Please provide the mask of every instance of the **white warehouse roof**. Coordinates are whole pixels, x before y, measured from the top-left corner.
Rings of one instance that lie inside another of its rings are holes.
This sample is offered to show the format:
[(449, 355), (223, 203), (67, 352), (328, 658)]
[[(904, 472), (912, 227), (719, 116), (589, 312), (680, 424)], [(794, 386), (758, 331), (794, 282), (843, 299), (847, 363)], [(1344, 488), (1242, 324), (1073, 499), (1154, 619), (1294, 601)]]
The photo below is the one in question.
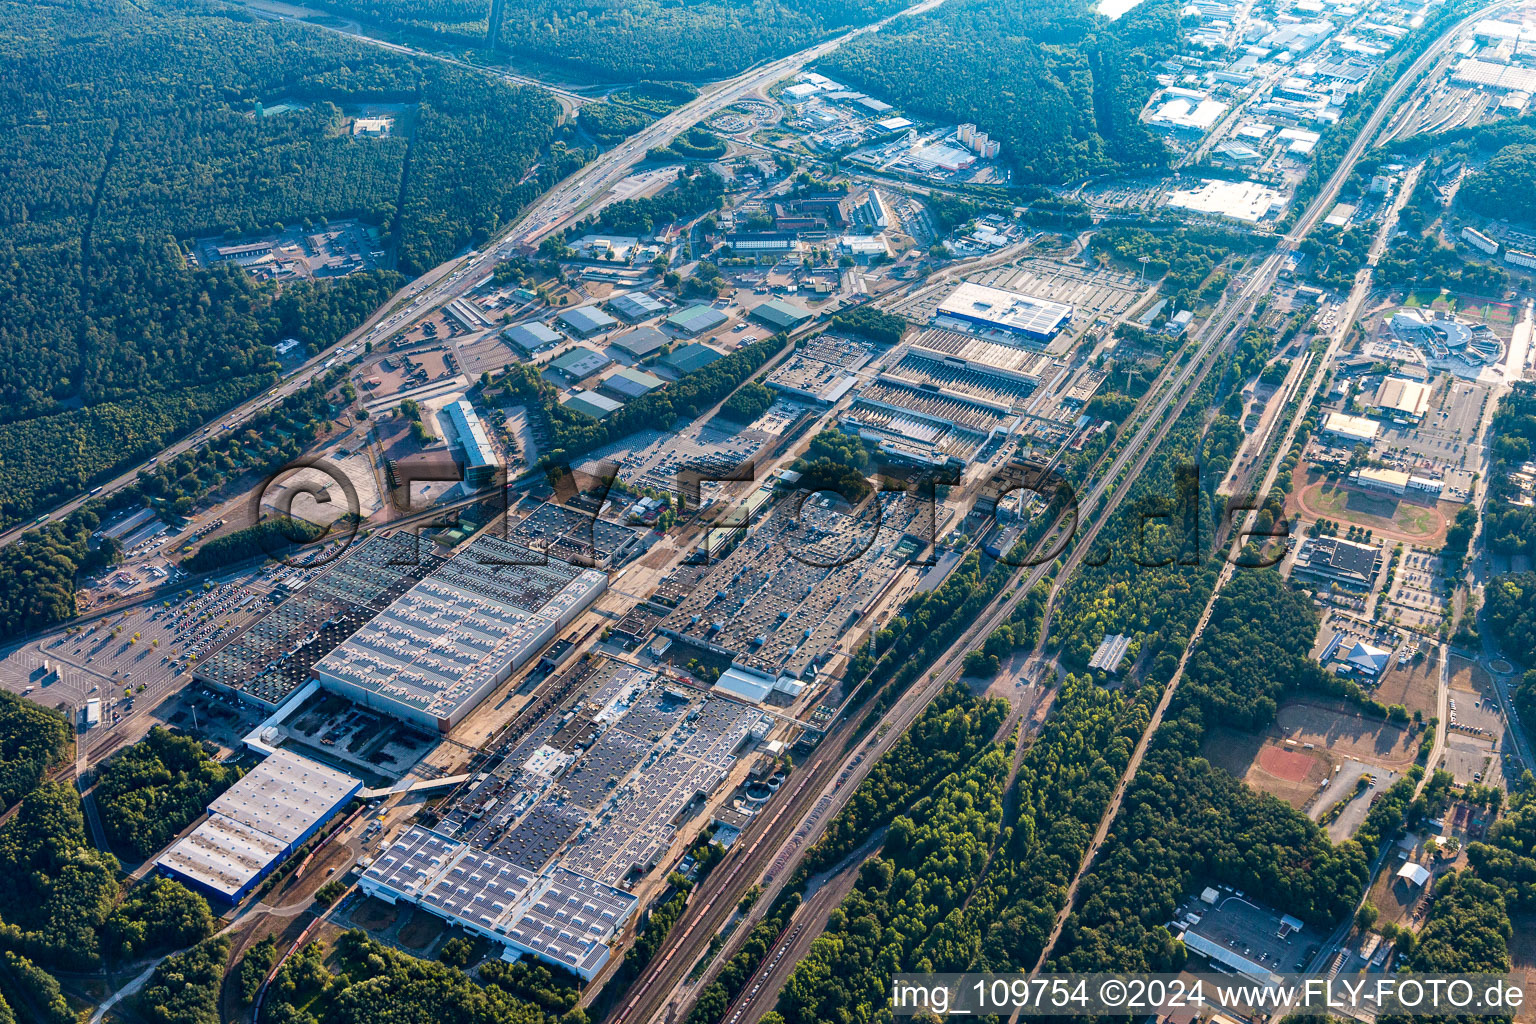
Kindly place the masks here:
[(1047, 338), (1073, 316), (1072, 306), (1019, 293), (963, 281), (938, 306), (937, 315), (963, 320), (1004, 331)]

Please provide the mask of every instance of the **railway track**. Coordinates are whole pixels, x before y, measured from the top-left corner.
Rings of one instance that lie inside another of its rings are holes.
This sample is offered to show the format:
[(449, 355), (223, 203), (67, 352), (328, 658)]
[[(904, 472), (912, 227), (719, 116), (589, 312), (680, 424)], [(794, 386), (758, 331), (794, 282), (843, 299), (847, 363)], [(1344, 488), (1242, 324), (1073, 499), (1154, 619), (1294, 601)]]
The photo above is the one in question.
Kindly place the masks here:
[[(751, 828), (705, 883), (710, 891), (696, 912), (690, 907), (663, 945), (664, 951), (634, 983), (613, 1024), (668, 1020), (662, 1013), (710, 937), (718, 933), (745, 889), (761, 877), (767, 887), (758, 902), (769, 905), (829, 819), (839, 811), (877, 760), (890, 748), (948, 683), (960, 675), (965, 655), (1008, 618), (1019, 600), (1050, 571), (1052, 559), (1017, 567), (991, 604), (964, 632), (922, 682), (897, 699), (881, 722), (886, 730), (841, 757), (830, 752), (845, 749), (857, 725), (847, 719), (823, 740), (820, 751), (763, 826)], [(1170, 369), (1161, 386), (1148, 393), (1152, 398), (1131, 439), (1111, 460), (1078, 508), (1093, 510), (1093, 520), (1074, 546), (1074, 558), (1079, 561), (1128, 489), (1109, 490), (1126, 472), (1140, 473), (1215, 363), (1217, 350), (1229, 340), (1243, 311), (1243, 301), (1258, 295), (1257, 276), (1202, 329), (1195, 355)], [(1051, 552), (1064, 531), (1078, 524), (1062, 518), (1034, 548)], [(777, 847), (778, 853), (768, 865), (761, 864), (758, 852)], [(1269, 257), (1278, 268), (1281, 255)]]

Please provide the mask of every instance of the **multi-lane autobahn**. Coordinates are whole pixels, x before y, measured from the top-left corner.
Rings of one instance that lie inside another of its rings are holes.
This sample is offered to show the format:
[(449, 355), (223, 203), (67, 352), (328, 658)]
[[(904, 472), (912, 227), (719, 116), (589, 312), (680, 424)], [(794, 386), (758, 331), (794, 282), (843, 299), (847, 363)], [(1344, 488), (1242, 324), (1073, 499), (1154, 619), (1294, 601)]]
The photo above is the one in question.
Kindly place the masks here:
[[(308, 379), (344, 349), (403, 330), (474, 288), (511, 246), (534, 243), (566, 224), (600, 201), (644, 159), (648, 150), (668, 143), (684, 130), (707, 119), (737, 101), (819, 59), (856, 36), (879, 29), (894, 19), (938, 7), (944, 0), (922, 1), (869, 25), (856, 28), (782, 58), (759, 65), (735, 77), (704, 87), (699, 95), (572, 173), (551, 191), (539, 198), (483, 249), (454, 258), (417, 278), (356, 330), (289, 373), (274, 389), (235, 406), (205, 431), (182, 438), (147, 460), (128, 468), (96, 488), (48, 510), (40, 519), (17, 525), (0, 534), (0, 547), (7, 546), (36, 524), (69, 515), (97, 495), (108, 495), (134, 482), (140, 472), (159, 462), (200, 446), (219, 433), (227, 423), (236, 428), (261, 409), (307, 385)], [(396, 50), (402, 47), (368, 39)]]

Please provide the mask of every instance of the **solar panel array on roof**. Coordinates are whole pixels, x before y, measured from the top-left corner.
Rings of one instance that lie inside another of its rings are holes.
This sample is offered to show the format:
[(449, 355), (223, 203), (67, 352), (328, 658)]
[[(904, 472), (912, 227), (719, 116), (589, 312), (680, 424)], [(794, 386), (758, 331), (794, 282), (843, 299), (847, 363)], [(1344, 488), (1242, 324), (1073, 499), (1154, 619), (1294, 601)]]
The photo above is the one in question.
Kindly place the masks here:
[(524, 664), (606, 588), (606, 576), (486, 534), (413, 587), (315, 666), (322, 685), (395, 717), (442, 731), (452, 726), (509, 673)]
[(304, 588), (286, 598), (199, 663), (193, 674), (200, 681), (240, 693), (244, 699), (275, 707), (310, 678), (312, 666), (442, 562), (443, 557), (406, 530), (392, 537), (376, 536), (353, 546)]
[(402, 899), (463, 927), (591, 979), (611, 955), (608, 945), (639, 903), (634, 896), (559, 866), (541, 873), (499, 856), (478, 849), (415, 825), (374, 860), (359, 882), (364, 891), (393, 903)]
[(1073, 315), (1073, 306), (963, 281), (937, 306), (937, 315), (967, 322), (989, 329), (1026, 336), (1039, 340), (1050, 339)]

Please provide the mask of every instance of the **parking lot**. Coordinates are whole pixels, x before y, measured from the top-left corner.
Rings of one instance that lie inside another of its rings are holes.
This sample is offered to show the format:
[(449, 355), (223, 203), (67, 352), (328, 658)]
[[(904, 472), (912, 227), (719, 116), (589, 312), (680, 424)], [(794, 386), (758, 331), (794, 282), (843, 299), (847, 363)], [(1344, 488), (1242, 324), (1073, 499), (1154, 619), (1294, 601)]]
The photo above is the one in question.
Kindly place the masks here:
[(1422, 634), (1432, 634), (1437, 632), (1445, 614), (1445, 602), (1441, 560), (1438, 555), (1405, 547), (1390, 593), (1384, 598), (1390, 603), (1389, 615), (1402, 626)]

